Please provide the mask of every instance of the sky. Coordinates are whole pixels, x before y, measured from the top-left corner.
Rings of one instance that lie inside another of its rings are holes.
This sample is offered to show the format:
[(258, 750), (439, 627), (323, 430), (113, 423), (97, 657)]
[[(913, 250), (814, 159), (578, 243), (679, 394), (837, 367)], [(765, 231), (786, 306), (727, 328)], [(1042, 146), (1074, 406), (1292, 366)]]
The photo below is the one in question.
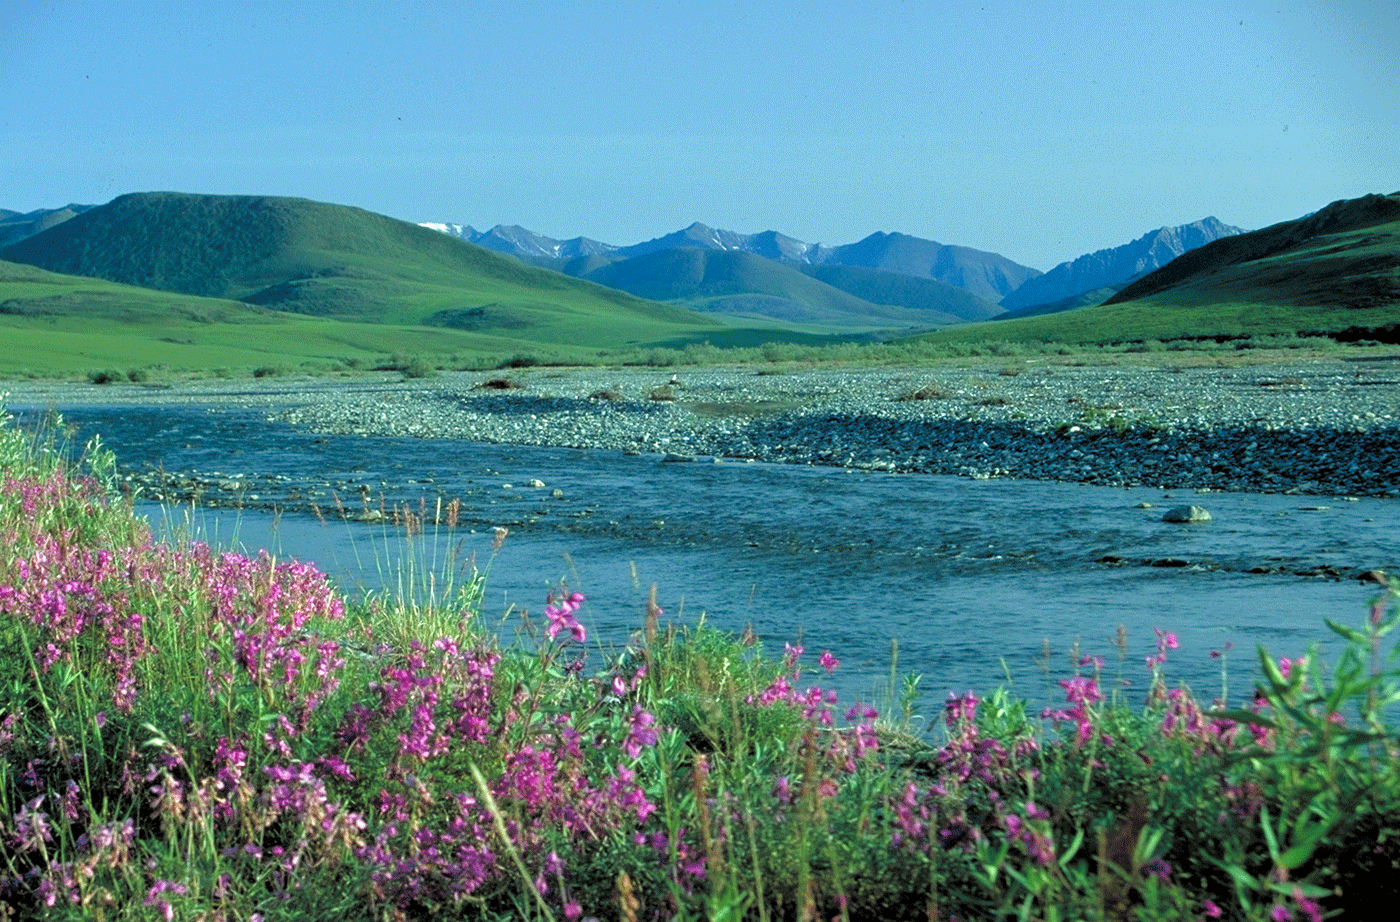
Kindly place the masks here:
[(1250, 229), (1301, 216), (1338, 199), (1400, 190), (1400, 4), (1393, 0), (999, 3), (870, 0), (683, 3), (459, 0), (375, 2), (355, 0), (0, 0), (0, 208), (22, 212), (151, 191), (298, 196), (360, 207), (410, 221), (519, 225), (555, 238), (582, 236), (626, 246), (699, 222), (744, 234), (773, 229), (808, 242), (851, 243), (879, 230), (994, 251), (1040, 270), (1154, 230), (1211, 216)]

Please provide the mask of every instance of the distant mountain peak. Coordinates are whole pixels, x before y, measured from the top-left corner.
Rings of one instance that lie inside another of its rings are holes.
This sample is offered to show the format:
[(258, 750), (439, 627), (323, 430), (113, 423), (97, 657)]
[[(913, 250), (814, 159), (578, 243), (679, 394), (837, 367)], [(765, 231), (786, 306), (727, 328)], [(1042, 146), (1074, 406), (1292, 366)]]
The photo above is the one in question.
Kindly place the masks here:
[(1001, 306), (1010, 311), (1022, 311), (1042, 305), (1060, 304), (1083, 294), (1102, 289), (1119, 289), (1167, 264), (1185, 253), (1221, 238), (1244, 233), (1243, 229), (1225, 224), (1212, 216), (1188, 224), (1162, 227), (1146, 233), (1127, 244), (1099, 250), (1060, 264), (1044, 274), (1029, 280), (1001, 300)]
[(499, 226), (481, 234), (464, 225), (425, 225), (436, 229), (459, 227), (469, 232), (454, 235), (535, 264), (563, 268), (562, 263), (577, 257), (604, 255), (615, 260), (628, 259), (672, 249), (689, 249), (749, 253), (777, 261), (811, 266), (828, 265), (856, 266), (938, 281), (964, 290), (993, 304), (1039, 271), (1018, 264), (998, 254), (957, 246), (951, 246), (901, 233), (876, 232), (853, 244), (838, 246), (810, 244), (772, 230), (749, 235), (715, 228), (696, 220), (681, 230), (629, 246), (615, 246), (579, 238), (573, 242), (557, 241), (516, 227)]

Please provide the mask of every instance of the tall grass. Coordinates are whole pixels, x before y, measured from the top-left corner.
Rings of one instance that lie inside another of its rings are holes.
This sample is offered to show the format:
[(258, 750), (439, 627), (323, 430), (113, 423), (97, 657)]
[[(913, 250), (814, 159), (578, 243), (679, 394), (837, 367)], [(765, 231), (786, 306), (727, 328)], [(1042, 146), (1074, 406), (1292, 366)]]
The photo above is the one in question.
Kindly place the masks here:
[(0, 426), (0, 812), (0, 917), (128, 919), (414, 919), (434, 916), (545, 919), (1309, 919), (1365, 912), (1396, 897), (1400, 799), (1393, 718), (1400, 667), (1386, 641), (1400, 619), (1392, 584), (1357, 626), (1331, 625), (1349, 644), (1329, 671), (1313, 653), (1279, 662), (1260, 652), (1266, 682), (1242, 705), (1201, 701), (1166, 678), (1176, 639), (1161, 631), (1145, 701), (1103, 694), (1094, 656), (1061, 681), (1064, 706), (1037, 714), (1002, 690), (948, 698), (934, 734), (912, 734), (911, 695), (892, 715), (840, 701), (822, 683), (840, 662), (793, 646), (769, 653), (750, 637), (667, 623), (653, 602), (623, 650), (590, 648), (579, 595), (562, 587), (508, 647), (478, 617), (479, 593), (457, 591), (351, 603), (308, 564), (230, 553), (196, 543), (158, 543), (112, 492), (112, 458), (95, 442), (79, 455)]

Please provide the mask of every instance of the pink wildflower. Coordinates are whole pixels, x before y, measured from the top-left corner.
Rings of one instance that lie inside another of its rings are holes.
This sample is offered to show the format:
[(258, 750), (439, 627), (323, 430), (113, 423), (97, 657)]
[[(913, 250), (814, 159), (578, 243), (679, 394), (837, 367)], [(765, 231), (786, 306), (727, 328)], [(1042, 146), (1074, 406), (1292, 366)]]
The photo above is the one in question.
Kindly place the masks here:
[(582, 593), (574, 592), (561, 599), (557, 604), (551, 601), (546, 604), (545, 613), (549, 623), (546, 633), (550, 639), (554, 639), (560, 632), (567, 631), (574, 641), (581, 643), (585, 641), (586, 631), (574, 615), (584, 600)]

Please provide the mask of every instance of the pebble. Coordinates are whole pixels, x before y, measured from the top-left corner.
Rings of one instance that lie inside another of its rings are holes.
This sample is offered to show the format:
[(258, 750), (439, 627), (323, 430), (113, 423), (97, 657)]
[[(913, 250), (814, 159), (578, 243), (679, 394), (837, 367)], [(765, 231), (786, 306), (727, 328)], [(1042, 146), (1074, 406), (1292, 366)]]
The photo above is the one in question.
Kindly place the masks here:
[[(262, 406), (271, 418), (322, 433), (440, 438), (650, 454), (678, 461), (703, 457), (844, 467), (852, 470), (949, 474), (976, 479), (1015, 478), (1198, 491), (1235, 491), (1400, 499), (1400, 356), (1361, 362), (1342, 359), (1181, 368), (1032, 364), (1010, 366), (853, 369), (764, 369), (530, 368), (509, 372), (521, 386), (507, 391), (480, 387), (501, 372), (447, 373), (432, 379), (400, 380), (393, 376), (208, 382), (165, 388), (9, 382), (9, 404), (127, 403)], [(661, 385), (672, 388), (675, 400), (650, 399)], [(607, 401), (594, 398), (604, 388), (613, 395)]]
[[(1013, 478), (1180, 489), (1390, 497), (1400, 496), (1400, 362), (1399, 358), (1383, 362), (1332, 361), (1223, 368), (1183, 368), (1036, 366), (1008, 375), (993, 369), (942, 368), (920, 369), (811, 370), (766, 374), (745, 368), (678, 372), (679, 397), (662, 403), (648, 397), (671, 373), (637, 369), (539, 369), (520, 377), (523, 387), (506, 392), (480, 390), (483, 374), (447, 376), (412, 388), (394, 402), (354, 393), (286, 409), (277, 418), (320, 432), (405, 436), (413, 426), (439, 436), (481, 441), (648, 453), (673, 461), (701, 456), (845, 467), (858, 470), (952, 474), (974, 479)], [(589, 398), (604, 386), (622, 396), (605, 402)]]

